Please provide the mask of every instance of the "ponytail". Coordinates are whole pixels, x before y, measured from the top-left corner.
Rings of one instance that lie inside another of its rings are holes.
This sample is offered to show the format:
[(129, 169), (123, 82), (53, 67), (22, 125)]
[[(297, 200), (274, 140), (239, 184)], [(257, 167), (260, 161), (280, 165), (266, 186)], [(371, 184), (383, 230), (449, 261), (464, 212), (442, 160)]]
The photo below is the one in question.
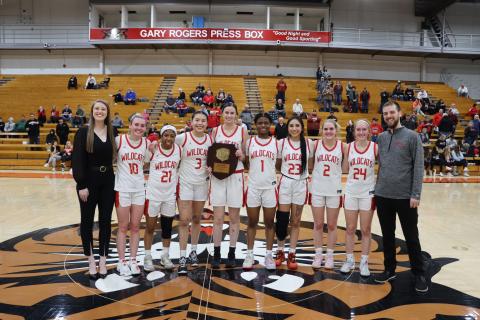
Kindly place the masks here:
[(300, 135), (300, 140), (301, 158), (301, 170), (300, 174), (303, 174), (307, 169), (307, 150), (306, 139), (305, 139), (303, 131), (302, 132)]

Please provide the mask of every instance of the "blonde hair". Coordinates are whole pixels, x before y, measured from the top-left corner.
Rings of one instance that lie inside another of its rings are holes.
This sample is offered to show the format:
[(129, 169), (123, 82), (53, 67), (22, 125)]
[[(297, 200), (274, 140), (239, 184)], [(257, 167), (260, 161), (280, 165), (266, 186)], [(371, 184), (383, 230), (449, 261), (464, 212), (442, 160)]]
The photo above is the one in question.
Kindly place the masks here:
[(330, 123), (333, 124), (337, 131), (337, 132), (341, 130), (341, 126), (338, 123), (338, 122), (333, 119), (327, 119), (323, 122), (322, 127), (322, 131), (326, 123)]
[(108, 103), (103, 100), (99, 99), (92, 102), (89, 120), (89, 124), (87, 133), (86, 146), (86, 150), (89, 154), (94, 152), (93, 146), (94, 142), (94, 131), (95, 121), (93, 115), (93, 108), (97, 103), (102, 104), (107, 108), (107, 115), (103, 123), (107, 126), (107, 137), (110, 141), (112, 149), (113, 161), (116, 159), (116, 150), (115, 141), (112, 128), (111, 121), (110, 108)]
[(366, 124), (368, 131), (367, 141), (368, 139), (369, 141), (371, 136), (370, 127), (370, 122), (368, 120), (364, 119), (359, 119), (354, 122), (354, 125), (353, 132), (355, 139), (355, 129), (362, 123)]

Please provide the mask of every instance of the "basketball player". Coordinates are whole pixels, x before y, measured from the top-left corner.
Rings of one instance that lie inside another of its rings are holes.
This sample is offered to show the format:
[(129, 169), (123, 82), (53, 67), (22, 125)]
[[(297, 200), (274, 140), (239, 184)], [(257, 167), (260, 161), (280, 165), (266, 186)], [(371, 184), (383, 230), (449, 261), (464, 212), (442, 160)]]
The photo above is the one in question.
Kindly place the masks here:
[(276, 258), (276, 266), (280, 266), (285, 260), (285, 239), (287, 235), (289, 220), (291, 228), (290, 233), (290, 249), (288, 254), (287, 267), (292, 270), (296, 270), (298, 266), (296, 260), (296, 245), (298, 240), (301, 217), (304, 205), (308, 199), (308, 188), (307, 184), (308, 172), (308, 158), (310, 157), (311, 141), (304, 137), (304, 125), (301, 119), (297, 117), (292, 117), (287, 121), (288, 137), (279, 141), (279, 152), (278, 156), (277, 167), (280, 167), (281, 176), (278, 188), (279, 190), (279, 204), (276, 216), (276, 231), (278, 247)]
[[(145, 202), (145, 184), (143, 170), (144, 161), (148, 150), (147, 141), (143, 136), (146, 130), (146, 120), (139, 114), (134, 114), (130, 120), (129, 133), (120, 135), (115, 138), (116, 144), (118, 148), (117, 155), (117, 172), (115, 178), (115, 188), (116, 194), (115, 203), (118, 221), (117, 248), (119, 259), (117, 266), (117, 270), (121, 276), (137, 275), (141, 273), (136, 260), (139, 241), (139, 230)], [(125, 250), (127, 233), (130, 228), (130, 261), (125, 260)]]
[(243, 171), (244, 167), (243, 163), (245, 156), (244, 152), (245, 148), (245, 143), (248, 138), (248, 133), (241, 127), (237, 126), (237, 119), (238, 113), (235, 105), (231, 104), (225, 107), (223, 113), (224, 124), (213, 129), (212, 134), (213, 142), (234, 144), (237, 150), (235, 155), (238, 159), (236, 171), (228, 177), (222, 180), (212, 176), (211, 181), (211, 203), (213, 207), (214, 215), (213, 237), (214, 243), (214, 256), (212, 262), (212, 268), (219, 268), (221, 261), (220, 244), (221, 246), (225, 207), (227, 205), (230, 220), (229, 229), (230, 244), (226, 266), (228, 268), (235, 267), (236, 263), (235, 254), (236, 245), (239, 233), (240, 213), (240, 209), (243, 204), (244, 186)]
[(205, 133), (207, 126), (207, 115), (201, 111), (196, 111), (192, 116), (192, 131), (181, 134), (176, 137), (176, 143), (182, 147), (182, 156), (179, 171), (179, 187), (178, 204), (180, 217), (179, 230), (180, 254), (178, 274), (187, 274), (187, 263), (186, 252), (189, 233), (189, 226), (191, 222), (191, 251), (188, 258), (191, 265), (195, 267), (198, 266), (198, 259), (196, 251), (201, 227), (200, 222), (205, 202), (208, 198), (209, 176), (206, 165), (208, 149), (212, 144), (211, 137)]
[(154, 152), (150, 160), (150, 170), (146, 192), (146, 228), (144, 238), (145, 249), (144, 268), (147, 272), (155, 270), (152, 259), (151, 250), (154, 230), (156, 229), (157, 217), (160, 216), (163, 250), (160, 263), (165, 269), (170, 270), (175, 268), (169, 257), (169, 250), (171, 238), (173, 220), (175, 216), (176, 208), (176, 190), (178, 181), (177, 172), (181, 157), (181, 151), (179, 146), (175, 144), (176, 130), (174, 126), (170, 125), (164, 125), (160, 132), (160, 143), (156, 145)]
[(345, 144), (337, 139), (337, 132), (339, 127), (336, 121), (332, 119), (328, 119), (323, 123), (322, 130), (322, 140), (315, 140), (314, 149), (314, 156), (310, 159), (311, 163), (308, 167), (313, 168), (311, 186), (311, 206), (314, 222), (314, 234), (315, 256), (312, 266), (315, 270), (322, 267), (322, 255), (324, 216), (326, 208), (327, 224), (328, 228), (326, 257), (324, 265), (326, 269), (333, 269), (334, 265), (334, 260), (333, 253), (337, 238), (337, 223), (339, 211), (342, 204), (342, 162), (345, 161), (344, 152)]
[(275, 270), (276, 266), (272, 255), (272, 251), (274, 235), (274, 225), (275, 211), (277, 202), (276, 177), (276, 160), (278, 156), (278, 148), (276, 139), (270, 136), (270, 128), (273, 122), (267, 113), (259, 113), (255, 116), (254, 121), (257, 131), (257, 136), (251, 137), (247, 142), (246, 159), (249, 165), (249, 174), (246, 200), (248, 220), (247, 239), (247, 255), (243, 264), (243, 269), (249, 270), (253, 268), (254, 260), (253, 250), (257, 226), (261, 207), (263, 207), (264, 220), (266, 239), (266, 252), (264, 264), (267, 270)]
[(343, 273), (348, 273), (354, 269), (355, 263), (353, 252), (355, 232), (357, 228), (358, 217), (360, 217), (361, 241), (361, 258), (359, 267), (361, 276), (368, 277), (370, 273), (368, 266), (368, 255), (370, 250), (371, 234), (371, 225), (373, 216), (373, 212), (375, 208), (373, 199), (375, 183), (375, 174), (374, 170), (375, 162), (378, 153), (377, 146), (374, 142), (369, 141), (370, 133), (370, 123), (366, 120), (360, 119), (355, 122), (354, 127), (354, 134), (355, 140), (348, 145), (346, 152), (347, 160), (344, 171), (348, 173), (344, 199), (344, 204), (346, 223), (346, 261), (342, 266), (340, 271)]

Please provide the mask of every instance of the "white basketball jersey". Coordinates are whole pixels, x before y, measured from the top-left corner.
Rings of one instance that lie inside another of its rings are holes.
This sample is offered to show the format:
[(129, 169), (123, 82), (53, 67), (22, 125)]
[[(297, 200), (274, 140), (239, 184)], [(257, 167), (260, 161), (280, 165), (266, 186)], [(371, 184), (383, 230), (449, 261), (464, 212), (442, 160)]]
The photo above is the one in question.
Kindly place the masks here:
[(145, 138), (143, 138), (135, 144), (128, 139), (128, 134), (123, 134), (119, 136), (119, 140), (117, 158), (117, 172), (115, 178), (115, 185), (114, 190), (122, 192), (139, 192), (145, 190), (145, 182), (143, 168), (145, 157), (147, 153), (147, 142)]
[(249, 167), (248, 186), (257, 189), (271, 189), (276, 187), (276, 170), (275, 165), (278, 155), (278, 151), (276, 139), (272, 137), (266, 140), (262, 140), (256, 136), (249, 139), (248, 143), (247, 154), (249, 158)]
[(178, 140), (176, 141), (182, 141), (181, 147), (182, 149), (182, 155), (179, 173), (180, 183), (196, 184), (202, 184), (207, 182), (209, 177), (207, 169), (207, 157), (208, 149), (212, 144), (212, 138), (206, 133), (203, 138), (197, 138), (190, 132), (177, 136)]
[(367, 147), (364, 152), (359, 152), (354, 141), (348, 145), (348, 154), (349, 170), (345, 193), (353, 197), (360, 198), (368, 198), (374, 196), (375, 178), (375, 174), (374, 170), (375, 162), (375, 155), (377, 147), (375, 143), (369, 142)]
[(307, 161), (305, 170), (301, 172), (302, 167), (301, 160), (301, 152), (300, 141), (293, 141), (288, 138), (280, 140), (281, 150), (281, 160), (282, 158), (281, 171), (282, 175), (292, 179), (299, 180), (308, 178), (308, 161), (310, 150), (310, 142), (307, 138), (306, 141)]
[(147, 184), (146, 198), (150, 200), (159, 201), (168, 201), (176, 199), (176, 192), (178, 180), (177, 172), (181, 157), (181, 152), (180, 147), (176, 144), (174, 144), (171, 150), (162, 150), (159, 143), (158, 146), (154, 153), (150, 162), (150, 172)]
[[(230, 144), (234, 144), (238, 150), (242, 148), (243, 136), (244, 129), (242, 127), (236, 126), (236, 128), (232, 134), (230, 135), (225, 134), (223, 127), (223, 125), (221, 125), (217, 127), (215, 134), (213, 137), (213, 142), (223, 143)], [(244, 169), (244, 167), (243, 163), (239, 159), (236, 170), (240, 170)]]
[(337, 140), (335, 145), (330, 150), (324, 145), (323, 140), (318, 140), (315, 142), (314, 161), (314, 166), (312, 174), (311, 193), (320, 196), (340, 196), (342, 193), (342, 165), (343, 153), (341, 141)]

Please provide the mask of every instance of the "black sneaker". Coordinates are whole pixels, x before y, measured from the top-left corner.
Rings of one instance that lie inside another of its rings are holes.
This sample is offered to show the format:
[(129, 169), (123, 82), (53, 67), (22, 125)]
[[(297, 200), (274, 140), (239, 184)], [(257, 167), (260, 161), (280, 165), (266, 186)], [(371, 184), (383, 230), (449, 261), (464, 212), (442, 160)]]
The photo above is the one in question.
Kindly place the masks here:
[(179, 261), (178, 272), (179, 275), (186, 275), (188, 273), (187, 264), (187, 258), (185, 257), (180, 257)]
[(199, 263), (198, 257), (196, 251), (191, 251), (190, 255), (189, 256), (190, 263), (193, 267), (197, 267)]
[(374, 278), (374, 281), (378, 283), (384, 283), (395, 279), (396, 277), (396, 273), (394, 272), (388, 271), (384, 271), (384, 272), (380, 274), (376, 274)]
[(416, 275), (415, 278), (415, 291), (423, 293), (428, 292), (428, 287), (427, 282), (424, 276), (422, 275)]
[(211, 268), (214, 269), (219, 269), (220, 267), (221, 261), (221, 257), (219, 256), (215, 256), (215, 254), (211, 262)]
[(234, 254), (229, 254), (227, 260), (226, 264), (226, 268), (235, 268), (236, 266), (236, 259)]

